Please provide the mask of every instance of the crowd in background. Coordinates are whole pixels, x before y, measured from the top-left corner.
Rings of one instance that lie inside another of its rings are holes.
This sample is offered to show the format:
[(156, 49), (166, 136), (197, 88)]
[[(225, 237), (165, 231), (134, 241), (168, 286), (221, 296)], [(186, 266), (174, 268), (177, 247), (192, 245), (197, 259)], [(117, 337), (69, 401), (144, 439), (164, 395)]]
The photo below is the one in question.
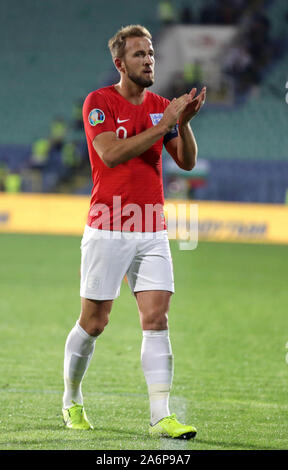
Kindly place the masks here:
[(85, 141), (84, 129), (82, 117), (82, 106), (83, 100), (79, 99), (74, 103), (72, 111), (72, 119), (69, 123), (63, 116), (56, 116), (52, 121), (46, 136), (41, 136), (32, 143), (24, 170), (20, 164), (20, 169), (14, 167), (10, 168), (8, 163), (4, 161), (0, 161), (0, 191), (11, 193), (26, 191), (46, 192), (55, 191), (62, 185), (72, 180), (77, 173), (89, 167), (88, 153)]
[[(190, 25), (236, 25), (238, 32), (232, 44), (227, 48), (221, 65), (223, 74), (230, 77), (234, 84), (234, 91), (236, 95), (243, 96), (259, 85), (269, 66), (280, 53), (278, 45), (271, 37), (271, 27), (269, 19), (265, 11), (267, 0), (208, 0), (204, 2), (202, 7), (195, 12), (191, 6), (191, 2), (183, 2), (180, 8), (178, 2), (173, 2), (169, 0), (159, 0), (158, 5), (158, 19), (160, 27), (167, 28), (177, 24)], [(80, 172), (89, 168), (89, 161), (82, 120), (82, 99), (75, 101), (73, 108), (73, 117), (72, 122), (67, 122), (60, 116), (54, 118), (46, 136), (39, 136), (32, 145), (27, 165), (27, 170), (39, 184), (39, 191), (61, 191), (60, 186), (71, 181)], [(192, 64), (187, 64), (174, 80), (172, 93), (175, 97), (194, 86), (199, 89), (203, 83), (203, 73), (200, 61), (196, 61)], [(0, 161), (0, 191), (13, 192), (35, 190), (36, 186), (30, 188), (25, 185), (25, 179), (20, 171), (13, 171), (4, 161)]]
[[(176, 24), (195, 25), (236, 25), (238, 31), (233, 43), (229, 45), (225, 53), (222, 64), (222, 73), (230, 78), (232, 82), (236, 101), (238, 97), (246, 94), (260, 85), (261, 81), (269, 66), (281, 53), (281, 44), (272, 40), (270, 32), (271, 28), (269, 18), (265, 12), (266, 0), (207, 0), (196, 14), (189, 2), (183, 4), (180, 8), (176, 8), (175, 4), (168, 0), (158, 2), (158, 19), (164, 27), (170, 27)], [(171, 90), (172, 94), (185, 92), (193, 86), (202, 86), (202, 74), (201, 62), (190, 64), (186, 64), (184, 70), (178, 74)]]

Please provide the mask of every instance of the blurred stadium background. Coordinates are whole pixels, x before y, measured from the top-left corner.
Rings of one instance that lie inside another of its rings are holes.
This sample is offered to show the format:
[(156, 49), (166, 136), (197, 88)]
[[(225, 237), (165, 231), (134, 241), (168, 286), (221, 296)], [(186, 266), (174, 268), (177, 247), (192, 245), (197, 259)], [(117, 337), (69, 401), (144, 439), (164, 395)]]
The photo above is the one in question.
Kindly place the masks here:
[[(107, 46), (107, 40), (122, 24), (139, 23), (146, 25), (152, 32), (156, 51), (156, 80), (152, 90), (171, 98), (191, 89), (195, 84), (199, 89), (204, 83), (208, 88), (207, 101), (199, 116), (192, 123), (199, 147), (199, 155), (197, 167), (189, 173), (179, 171), (170, 158), (163, 157), (165, 198), (186, 199), (197, 201), (227, 201), (283, 205), (287, 203), (288, 159), (287, 109), (288, 81), (287, 29), (288, 7), (282, 0), (211, 0), (161, 1), (147, 0), (142, 7), (132, 0), (114, 1), (70, 0), (68, 11), (66, 3), (53, 0), (42, 2), (35, 0), (1, 2), (0, 10), (2, 22), (1, 32), (0, 189), (3, 193), (41, 193), (89, 195), (91, 188), (90, 170), (81, 117), (82, 100), (93, 89), (114, 83), (118, 80)], [(250, 223), (237, 227), (238, 233), (262, 232), (262, 240), (268, 230), (269, 220), (258, 226), (254, 223)], [(215, 235), (215, 226), (208, 217), (200, 227), (200, 237)], [(9, 230), (9, 210), (1, 203), (0, 228)]]
[[(1, 348), (2, 365), (0, 387), (2, 408), (0, 448), (5, 449), (160, 449), (244, 449), (287, 449), (287, 367), (285, 359), (287, 296), (288, 190), (288, 134), (287, 130), (288, 92), (288, 4), (281, 0), (178, 0), (170, 1), (100, 0), (0, 0), (0, 59), (1, 80), (0, 95), (0, 276)], [(198, 165), (190, 172), (181, 172), (168, 155), (163, 155), (165, 200), (198, 203), (200, 248), (192, 251), (179, 251), (177, 242), (171, 242), (177, 292), (173, 299), (170, 322), (177, 369), (173, 390), (176, 412), (199, 428), (199, 439), (182, 447), (162, 442), (153, 444), (147, 435), (148, 404), (139, 363), (140, 332), (132, 297), (125, 282), (115, 305), (116, 312), (107, 335), (101, 336), (95, 366), (90, 368), (85, 386), (86, 402), (92, 422), (98, 423), (94, 434), (84, 438), (66, 432), (61, 423), (62, 369), (63, 347), (79, 305), (79, 245), (89, 206), (91, 178), (81, 113), (83, 100), (90, 91), (118, 80), (107, 45), (108, 40), (122, 25), (141, 23), (152, 31), (156, 57), (156, 78), (153, 90), (171, 99), (195, 86), (207, 85), (207, 101), (192, 125), (199, 146)], [(107, 415), (113, 419), (111, 427), (107, 425)]]

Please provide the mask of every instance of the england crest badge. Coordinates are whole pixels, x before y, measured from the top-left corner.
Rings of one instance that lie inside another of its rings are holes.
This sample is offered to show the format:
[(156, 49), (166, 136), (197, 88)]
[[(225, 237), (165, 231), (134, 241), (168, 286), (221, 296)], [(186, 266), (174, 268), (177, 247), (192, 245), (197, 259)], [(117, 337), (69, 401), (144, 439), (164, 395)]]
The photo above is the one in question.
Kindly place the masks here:
[(154, 126), (157, 125), (162, 118), (163, 117), (163, 113), (153, 113), (155, 114), (150, 114), (150, 117), (152, 122)]

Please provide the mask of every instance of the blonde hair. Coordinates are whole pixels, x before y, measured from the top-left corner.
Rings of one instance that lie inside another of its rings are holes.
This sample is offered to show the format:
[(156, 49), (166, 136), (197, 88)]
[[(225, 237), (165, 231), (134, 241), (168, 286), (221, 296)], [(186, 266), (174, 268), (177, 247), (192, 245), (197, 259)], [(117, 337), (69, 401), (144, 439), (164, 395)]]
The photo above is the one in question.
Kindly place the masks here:
[(122, 59), (125, 53), (126, 39), (133, 37), (145, 37), (151, 40), (152, 36), (148, 30), (144, 27), (140, 25), (129, 25), (121, 28), (108, 42), (108, 46), (110, 50), (113, 59), (118, 58)]

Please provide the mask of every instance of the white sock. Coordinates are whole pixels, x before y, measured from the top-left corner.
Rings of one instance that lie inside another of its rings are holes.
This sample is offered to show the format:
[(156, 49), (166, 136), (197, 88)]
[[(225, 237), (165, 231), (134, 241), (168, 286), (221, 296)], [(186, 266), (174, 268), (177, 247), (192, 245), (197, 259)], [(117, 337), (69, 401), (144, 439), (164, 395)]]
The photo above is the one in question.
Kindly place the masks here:
[(163, 418), (170, 415), (169, 404), (169, 398), (173, 377), (173, 358), (169, 335), (169, 330), (144, 330), (141, 351), (141, 359), (142, 367), (147, 384), (150, 404), (150, 419), (151, 425), (153, 425)]
[(65, 346), (64, 365), (64, 384), (63, 407), (66, 409), (73, 406), (73, 401), (83, 405), (83, 399), (81, 387), (83, 378), (87, 370), (94, 351), (96, 337), (90, 335), (80, 326), (78, 320), (76, 324), (69, 334), (67, 338)]

